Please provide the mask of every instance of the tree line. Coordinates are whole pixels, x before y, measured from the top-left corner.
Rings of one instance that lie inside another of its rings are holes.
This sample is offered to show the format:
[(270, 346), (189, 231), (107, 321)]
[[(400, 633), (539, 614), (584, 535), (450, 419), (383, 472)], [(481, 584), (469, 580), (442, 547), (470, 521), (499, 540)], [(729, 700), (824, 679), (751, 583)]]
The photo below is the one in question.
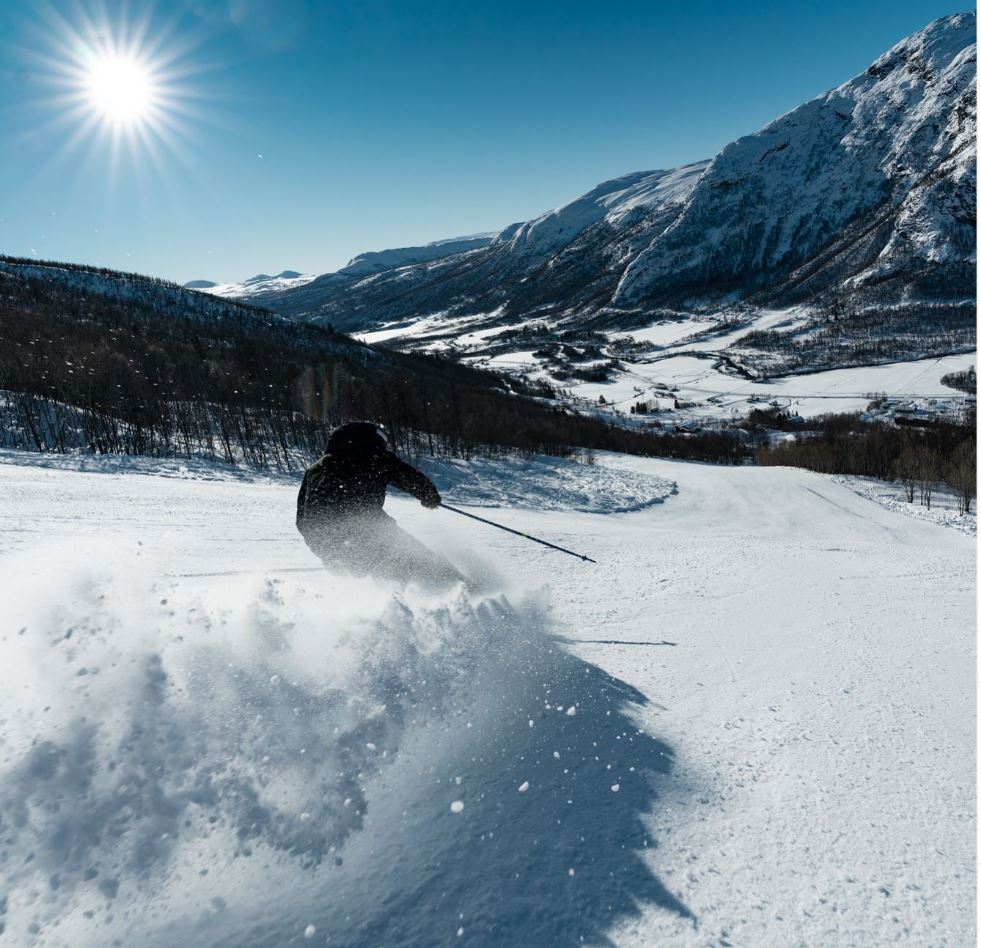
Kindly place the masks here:
[(755, 459), (757, 464), (793, 466), (830, 474), (864, 476), (901, 483), (907, 500), (911, 503), (918, 497), (923, 505), (930, 508), (935, 487), (939, 484), (946, 484), (956, 496), (960, 513), (969, 512), (976, 495), (976, 430), (973, 417), (964, 423), (938, 422), (916, 428), (862, 422), (858, 415), (829, 415), (809, 425), (813, 430), (800, 434), (792, 440), (763, 444), (757, 448)]
[(944, 385), (972, 395), (977, 395), (976, 371), (974, 366), (970, 366), (967, 370), (951, 372), (942, 376), (940, 381)]

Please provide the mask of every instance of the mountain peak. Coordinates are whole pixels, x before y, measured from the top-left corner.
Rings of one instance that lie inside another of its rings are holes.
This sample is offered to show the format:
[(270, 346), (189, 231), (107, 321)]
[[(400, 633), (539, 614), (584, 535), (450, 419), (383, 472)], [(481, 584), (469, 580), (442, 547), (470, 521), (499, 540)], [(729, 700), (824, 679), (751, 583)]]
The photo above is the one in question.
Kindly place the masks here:
[(879, 58), (866, 70), (867, 74), (875, 76), (881, 74), (902, 60), (909, 60), (913, 57), (920, 58), (924, 67), (941, 68), (974, 43), (976, 36), (976, 13), (969, 11), (938, 18), (919, 31), (901, 40)]

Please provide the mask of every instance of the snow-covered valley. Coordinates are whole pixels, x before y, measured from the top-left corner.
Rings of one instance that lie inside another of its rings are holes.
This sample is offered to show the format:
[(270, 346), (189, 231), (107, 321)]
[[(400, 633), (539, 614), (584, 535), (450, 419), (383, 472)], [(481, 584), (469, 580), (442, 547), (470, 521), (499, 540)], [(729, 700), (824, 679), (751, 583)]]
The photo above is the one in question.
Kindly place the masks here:
[(295, 482), (172, 462), (71, 461), (0, 452), (2, 578), (0, 812), (3, 925), (12, 943), (29, 945), (564, 944), (780, 945), (967, 944), (974, 941), (974, 542), (963, 533), (895, 512), (826, 477), (784, 468), (729, 468), (612, 456), (549, 473), (547, 461), (432, 470), (450, 500), (483, 506), (480, 513), (595, 557), (595, 566), (541, 549), (487, 527), (395, 497), (387, 505), (403, 526), (457, 562), (482, 591), (434, 594), (330, 576), (318, 568), (293, 528)]
[(534, 343), (493, 345), (500, 330), (468, 331), (468, 320), (453, 322), (435, 332), (432, 320), (361, 334), (362, 341), (449, 353), (469, 364), (561, 387), (577, 407), (628, 414), (640, 407), (647, 419), (667, 426), (740, 422), (755, 408), (771, 406), (807, 418), (835, 412), (864, 412), (875, 398), (889, 398), (892, 408), (958, 418), (976, 399), (943, 383), (944, 376), (977, 365), (976, 348), (941, 356), (819, 370), (805, 369), (769, 378), (752, 370), (741, 341), (751, 332), (793, 326), (809, 318), (805, 309), (784, 310), (767, 310), (747, 318), (739, 328), (728, 329), (722, 318), (702, 317), (697, 321), (666, 321), (638, 331), (594, 335), (589, 344)]
[(639, 425), (677, 430), (741, 425), (754, 408), (769, 407), (805, 418), (832, 412), (863, 412), (876, 400), (879, 419), (903, 414), (962, 420), (974, 399), (940, 382), (945, 374), (966, 370), (976, 359), (976, 16), (970, 12), (941, 17), (884, 52), (861, 73), (727, 145), (712, 158), (671, 169), (632, 172), (607, 181), (553, 209), (495, 232), (360, 255), (339, 271), (319, 275), (260, 275), (240, 284), (209, 286), (208, 292), (259, 304), (290, 318), (324, 324), (390, 349), (427, 352), (521, 378), (578, 409), (607, 416), (617, 412)]

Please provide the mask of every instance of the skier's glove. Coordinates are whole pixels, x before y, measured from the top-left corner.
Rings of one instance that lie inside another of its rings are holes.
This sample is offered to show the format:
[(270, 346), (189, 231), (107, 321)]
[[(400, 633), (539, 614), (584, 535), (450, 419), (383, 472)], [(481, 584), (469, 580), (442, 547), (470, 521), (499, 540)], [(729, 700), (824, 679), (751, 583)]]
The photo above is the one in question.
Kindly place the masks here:
[(423, 506), (429, 509), (437, 509), (441, 504), (441, 497), (438, 491), (434, 487), (433, 492), (420, 500)]

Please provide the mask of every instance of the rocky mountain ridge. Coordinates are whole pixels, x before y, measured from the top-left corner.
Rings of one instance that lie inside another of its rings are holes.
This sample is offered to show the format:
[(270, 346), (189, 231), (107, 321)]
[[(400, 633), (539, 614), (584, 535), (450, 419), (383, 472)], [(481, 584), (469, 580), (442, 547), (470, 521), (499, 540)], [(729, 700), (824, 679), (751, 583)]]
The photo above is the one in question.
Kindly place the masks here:
[(367, 253), (341, 271), (263, 294), (261, 303), (285, 315), (327, 323), (346, 331), (367, 331), (407, 320), (470, 317), (504, 327), (534, 319), (562, 328), (627, 330), (651, 324), (665, 315), (712, 311), (733, 303), (749, 306), (827, 305), (844, 294), (853, 310), (932, 303), (963, 303), (974, 298), (976, 191), (976, 24), (973, 12), (940, 19), (893, 47), (858, 76), (725, 147), (714, 159), (671, 170), (633, 173), (605, 183), (560, 208), (456, 250), (416, 262)]

